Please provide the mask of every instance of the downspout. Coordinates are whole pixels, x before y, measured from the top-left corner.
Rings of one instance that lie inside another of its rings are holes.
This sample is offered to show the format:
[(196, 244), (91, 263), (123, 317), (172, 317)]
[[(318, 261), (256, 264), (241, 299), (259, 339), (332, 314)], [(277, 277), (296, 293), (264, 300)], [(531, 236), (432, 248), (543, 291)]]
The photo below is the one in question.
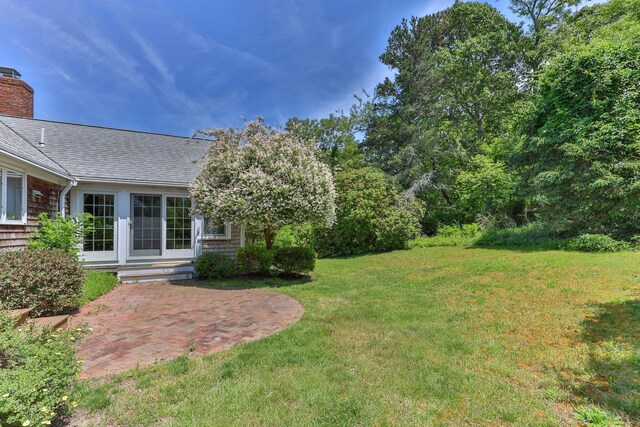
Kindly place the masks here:
[(59, 200), (59, 210), (63, 218), (66, 216), (66, 197), (71, 188), (77, 186), (78, 182), (75, 180), (70, 180), (68, 184), (64, 186), (60, 193)]

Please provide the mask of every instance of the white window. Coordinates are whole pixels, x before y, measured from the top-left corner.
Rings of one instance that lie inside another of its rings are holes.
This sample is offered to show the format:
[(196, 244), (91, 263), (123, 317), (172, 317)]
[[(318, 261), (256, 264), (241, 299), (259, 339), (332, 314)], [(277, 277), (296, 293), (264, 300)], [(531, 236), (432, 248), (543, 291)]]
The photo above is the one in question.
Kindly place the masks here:
[(17, 223), (22, 224), (26, 223), (26, 179), (25, 174), (2, 168), (0, 168), (0, 176), (1, 180), (0, 191), (0, 223), (16, 224)]
[(211, 222), (208, 218), (204, 218), (204, 239), (230, 239), (230, 224), (226, 223), (222, 223), (218, 224)]

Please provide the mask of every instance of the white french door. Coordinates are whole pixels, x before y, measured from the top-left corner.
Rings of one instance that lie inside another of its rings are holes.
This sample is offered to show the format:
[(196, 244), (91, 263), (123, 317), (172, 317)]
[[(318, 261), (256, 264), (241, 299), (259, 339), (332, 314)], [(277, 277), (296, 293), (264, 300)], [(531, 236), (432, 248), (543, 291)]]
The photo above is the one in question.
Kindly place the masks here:
[(189, 258), (194, 256), (193, 221), (190, 214), (191, 203), (189, 198), (183, 195), (151, 194), (131, 194), (131, 214), (129, 243), (129, 257), (137, 257)]

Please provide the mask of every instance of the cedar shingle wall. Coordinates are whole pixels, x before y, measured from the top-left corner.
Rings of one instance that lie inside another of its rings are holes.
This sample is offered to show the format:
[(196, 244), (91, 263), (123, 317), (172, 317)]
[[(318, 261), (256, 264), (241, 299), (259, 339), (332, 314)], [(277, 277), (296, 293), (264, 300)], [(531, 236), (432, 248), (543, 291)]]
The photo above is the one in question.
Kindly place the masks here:
[[(0, 224), (0, 250), (9, 250), (18, 249), (27, 245), (30, 234), (37, 229), (38, 219), (38, 215), (42, 212), (47, 212), (51, 215), (57, 211), (59, 194), (62, 188), (58, 185), (31, 176), (27, 176), (27, 225), (10, 225)], [(39, 197), (33, 197), (34, 190), (40, 191), (44, 196)]]
[(231, 227), (231, 238), (228, 240), (203, 240), (203, 252), (215, 252), (224, 254), (233, 258), (236, 258), (236, 252), (241, 246), (241, 229), (240, 225), (233, 224)]

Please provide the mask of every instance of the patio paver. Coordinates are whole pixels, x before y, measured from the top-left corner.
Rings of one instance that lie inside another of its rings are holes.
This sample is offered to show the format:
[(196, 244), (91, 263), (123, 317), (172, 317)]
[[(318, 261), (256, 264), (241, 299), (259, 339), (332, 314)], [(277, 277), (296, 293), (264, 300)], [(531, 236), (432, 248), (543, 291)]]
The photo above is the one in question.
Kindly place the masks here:
[(271, 291), (255, 289), (225, 290), (194, 286), (193, 282), (182, 281), (178, 284), (169, 282), (151, 282), (120, 285), (110, 292), (85, 306), (70, 321), (72, 328), (84, 323), (92, 332), (78, 344), (78, 356), (85, 360), (80, 378), (110, 375), (139, 366), (146, 366), (160, 361), (172, 359), (194, 348), (193, 354), (208, 354), (228, 348), (238, 343), (255, 340), (271, 334), (298, 320), (303, 312), (302, 306), (291, 297)]

